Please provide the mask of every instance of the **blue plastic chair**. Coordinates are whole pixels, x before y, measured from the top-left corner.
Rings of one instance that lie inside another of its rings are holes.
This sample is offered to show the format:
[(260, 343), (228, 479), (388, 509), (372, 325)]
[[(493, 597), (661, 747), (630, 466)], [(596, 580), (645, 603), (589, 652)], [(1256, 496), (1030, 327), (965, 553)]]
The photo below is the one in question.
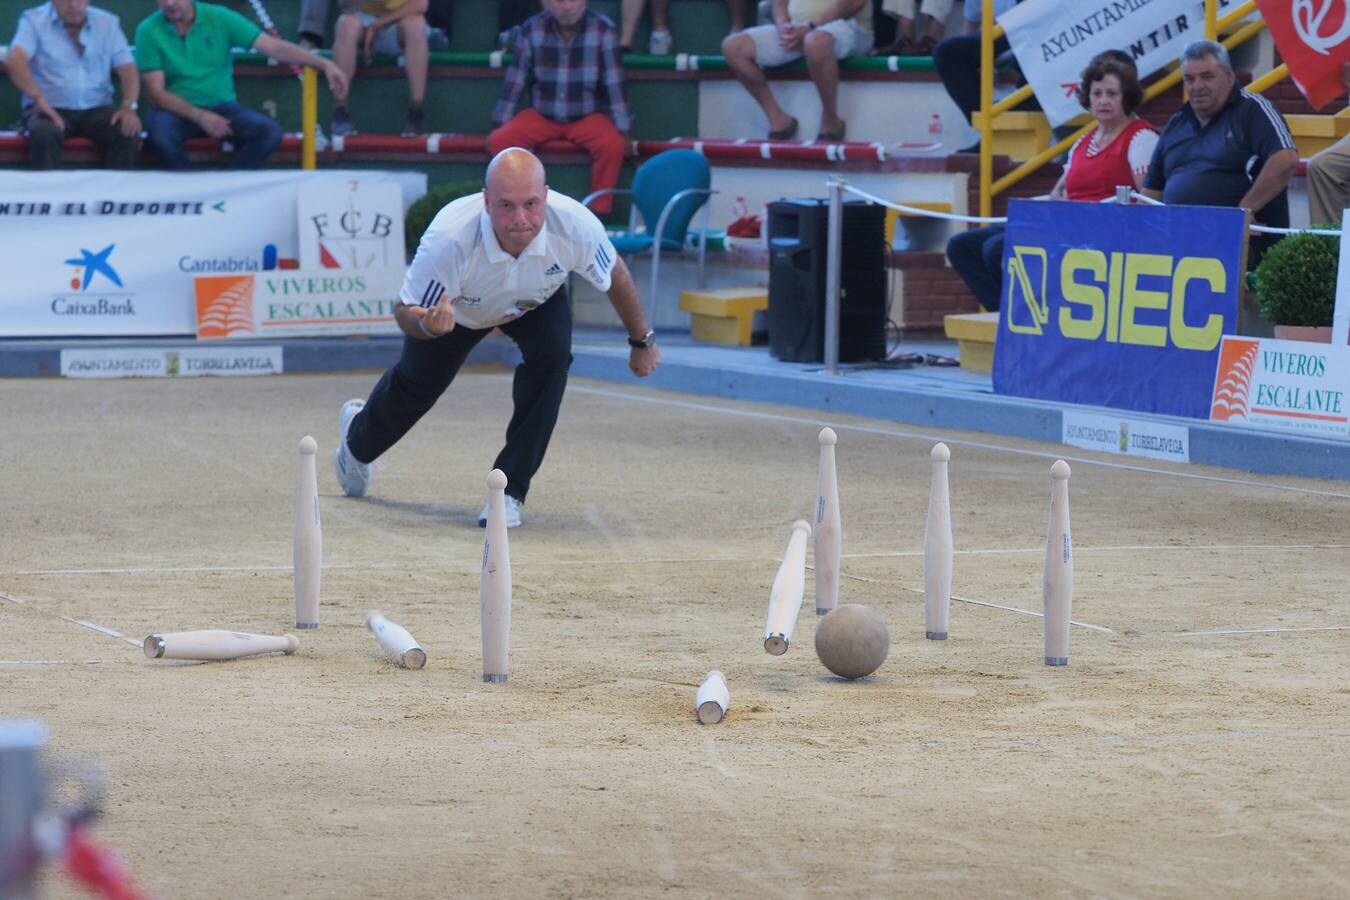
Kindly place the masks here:
[(610, 237), (616, 249), (623, 256), (648, 252), (652, 254), (651, 286), (648, 297), (651, 308), (655, 309), (661, 254), (684, 253), (690, 224), (695, 214), (702, 208), (701, 233), (697, 234), (698, 283), (700, 288), (705, 286), (706, 237), (710, 210), (707, 199), (716, 192), (709, 188), (711, 178), (709, 162), (702, 154), (692, 150), (676, 149), (653, 156), (641, 165), (635, 173), (631, 189), (605, 189), (588, 194), (582, 201), (586, 206), (594, 199), (605, 194), (619, 194), (632, 196), (629, 225), (625, 233)]

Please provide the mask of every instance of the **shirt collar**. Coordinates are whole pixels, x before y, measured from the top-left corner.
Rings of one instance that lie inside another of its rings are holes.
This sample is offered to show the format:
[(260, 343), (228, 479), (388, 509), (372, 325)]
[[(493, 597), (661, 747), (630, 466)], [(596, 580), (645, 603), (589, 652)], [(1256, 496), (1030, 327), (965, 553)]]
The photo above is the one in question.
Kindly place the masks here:
[[(48, 14), (48, 20), (53, 27), (64, 31), (65, 26), (53, 4), (49, 3), (46, 6)], [(88, 32), (91, 27), (91, 17), (86, 9), (86, 16), (80, 30), (82, 34)]]
[[(486, 256), (489, 262), (495, 264), (516, 259), (502, 248), (493, 230), (490, 218), (485, 209), (480, 214), (480, 233)], [(546, 256), (548, 233), (546, 220), (539, 232), (527, 247), (522, 251), (521, 256)]]

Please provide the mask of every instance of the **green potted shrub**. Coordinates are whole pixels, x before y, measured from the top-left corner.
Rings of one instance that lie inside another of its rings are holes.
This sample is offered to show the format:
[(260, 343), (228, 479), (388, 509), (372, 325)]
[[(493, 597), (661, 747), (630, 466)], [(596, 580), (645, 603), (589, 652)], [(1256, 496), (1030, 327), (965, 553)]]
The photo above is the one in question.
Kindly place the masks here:
[(408, 262), (412, 260), (422, 236), (435, 215), (447, 204), (454, 200), (483, 190), (483, 181), (462, 180), (437, 184), (429, 188), (428, 192), (413, 203), (405, 213), (405, 244)]
[(1338, 237), (1313, 230), (1293, 233), (1285, 236), (1268, 250), (1255, 271), (1257, 297), (1262, 316), (1275, 326), (1275, 337), (1285, 339), (1329, 342), (1335, 302), (1339, 251)]

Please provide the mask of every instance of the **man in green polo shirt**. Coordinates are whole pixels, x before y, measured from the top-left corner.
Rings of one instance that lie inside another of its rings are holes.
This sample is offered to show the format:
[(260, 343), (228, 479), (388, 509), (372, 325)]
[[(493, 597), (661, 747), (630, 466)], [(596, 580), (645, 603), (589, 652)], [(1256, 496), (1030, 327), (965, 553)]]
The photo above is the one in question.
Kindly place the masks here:
[(168, 169), (188, 169), (192, 165), (183, 144), (187, 139), (204, 135), (228, 141), (235, 147), (231, 168), (258, 169), (281, 142), (282, 129), (274, 119), (238, 104), (234, 90), (232, 48), (248, 48), (282, 62), (311, 66), (323, 72), (334, 96), (340, 101), (345, 99), (349, 80), (338, 66), (291, 43), (265, 33), (238, 13), (219, 5), (188, 0), (157, 0), (159, 10), (140, 22), (135, 35), (135, 56), (143, 88), (154, 107), (146, 116), (147, 141)]

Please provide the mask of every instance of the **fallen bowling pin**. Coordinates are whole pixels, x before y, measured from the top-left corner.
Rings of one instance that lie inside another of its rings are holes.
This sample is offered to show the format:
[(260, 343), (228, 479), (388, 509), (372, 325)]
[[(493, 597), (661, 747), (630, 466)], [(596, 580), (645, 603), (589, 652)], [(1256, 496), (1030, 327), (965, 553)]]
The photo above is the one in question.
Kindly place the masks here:
[(501, 683), (508, 680), (512, 582), (509, 548), (505, 518), (505, 489), (508, 479), (500, 469), (493, 469), (488, 476), (489, 500), (485, 542), (480, 579), (480, 609), (484, 682)]
[(825, 615), (837, 606), (838, 602), (842, 538), (835, 456), (836, 434), (831, 428), (825, 427), (818, 434), (820, 449), (813, 557), (815, 570), (815, 601), (817, 615)]
[(697, 720), (702, 724), (717, 724), (723, 720), (729, 707), (729, 693), (725, 678), (720, 670), (712, 670), (707, 675), (697, 691), (695, 709)]
[(804, 591), (806, 542), (811, 533), (811, 526), (805, 520), (797, 520), (792, 525), (788, 544), (772, 586), (764, 639), (764, 649), (771, 655), (781, 655), (787, 652), (803, 601)]
[(927, 640), (946, 640), (948, 635), (953, 563), (953, 544), (948, 483), (948, 463), (951, 454), (946, 444), (939, 442), (932, 449), (930, 455), (932, 466), (930, 497), (926, 521), (924, 551), (924, 587), (925, 631)]
[(299, 443), (299, 468), (294, 513), (293, 542), (293, 571), (296, 618), (294, 626), (298, 629), (316, 629), (319, 625), (319, 604), (322, 557), (322, 537), (317, 489), (316, 458), (317, 444), (311, 436), (306, 435)]
[(183, 632), (152, 633), (142, 642), (145, 656), (152, 659), (225, 660), (275, 652), (293, 654), (299, 647), (299, 640), (293, 635), (274, 636), (221, 630), (199, 630)]
[(426, 662), (426, 654), (409, 632), (402, 626), (390, 621), (379, 611), (370, 611), (365, 620), (366, 626), (375, 636), (380, 646), (398, 661), (402, 667), (410, 669), (422, 669)]
[(1047, 533), (1043, 580), (1044, 626), (1044, 661), (1046, 666), (1068, 666), (1069, 631), (1073, 592), (1073, 566), (1069, 508), (1068, 483), (1071, 467), (1063, 460), (1058, 460), (1051, 466), (1051, 500)]

